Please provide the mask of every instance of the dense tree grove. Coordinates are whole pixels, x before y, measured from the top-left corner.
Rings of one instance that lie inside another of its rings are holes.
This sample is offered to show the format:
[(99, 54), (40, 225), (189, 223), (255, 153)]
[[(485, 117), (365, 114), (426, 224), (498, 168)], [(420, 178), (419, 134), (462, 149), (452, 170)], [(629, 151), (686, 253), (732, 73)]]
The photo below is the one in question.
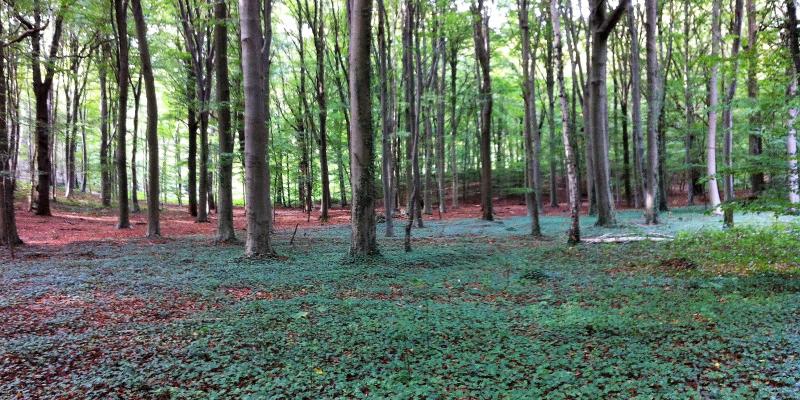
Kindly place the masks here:
[(614, 226), (618, 208), (642, 208), (646, 224), (659, 224), (659, 214), (674, 206), (705, 204), (732, 226), (735, 209), (795, 213), (799, 200), (796, 133), (800, 58), (796, 1), (770, 2), (761, 0), (531, 1), (349, 0), (262, 0), (94, 1), (11, 0), (0, 3), (0, 245), (20, 245), (14, 213), (51, 214), (51, 203), (83, 192), (98, 193), (104, 207), (117, 209), (118, 229), (130, 228), (130, 213), (140, 212), (139, 196), (145, 195), (149, 237), (160, 236), (159, 209), (168, 203), (183, 206), (202, 224), (216, 211), (219, 241), (235, 242), (234, 208), (245, 205), (247, 214), (246, 253), (251, 256), (272, 256), (270, 234), (274, 210), (296, 207), (325, 224), (336, 207), (352, 212), (352, 256), (377, 255), (376, 223), (386, 223), (385, 236), (394, 236), (393, 219), (404, 218), (407, 250), (415, 223), (422, 227), (424, 214), (446, 214), (465, 204), (480, 204), (484, 220), (493, 221), (496, 201), (512, 199), (526, 202), (533, 236), (540, 237), (539, 214), (553, 209), (572, 214), (569, 241), (580, 242), (579, 213), (597, 214), (597, 225)]

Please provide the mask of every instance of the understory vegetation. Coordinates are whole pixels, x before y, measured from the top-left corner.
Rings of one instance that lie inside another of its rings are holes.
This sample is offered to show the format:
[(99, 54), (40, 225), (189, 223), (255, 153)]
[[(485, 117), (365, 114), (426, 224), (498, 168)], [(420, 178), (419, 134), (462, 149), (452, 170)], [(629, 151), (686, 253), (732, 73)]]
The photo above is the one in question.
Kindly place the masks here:
[(657, 232), (678, 235), (674, 242), (565, 245), (562, 233), (567, 218), (542, 217), (543, 241), (524, 236), (528, 221), (522, 217), (493, 222), (470, 220), (430, 224), (417, 231), (414, 252), (403, 252), (401, 239), (380, 239), (381, 256), (367, 263), (342, 266), (349, 239), (346, 227), (300, 230), (293, 239), (291, 229), (277, 230), (274, 244), (279, 257), (269, 260), (243, 259), (239, 245), (209, 246), (209, 237), (70, 244), (58, 250), (27, 247), (0, 268), (0, 397), (40, 398), (59, 393), (63, 398), (572, 398), (794, 398), (800, 390), (800, 263), (795, 250), (800, 234), (796, 219), (741, 215), (737, 229), (719, 230), (717, 218), (695, 210), (676, 210), (658, 228), (638, 225), (639, 212), (621, 212), (621, 228), (596, 228), (589, 217), (582, 222), (590, 235)]

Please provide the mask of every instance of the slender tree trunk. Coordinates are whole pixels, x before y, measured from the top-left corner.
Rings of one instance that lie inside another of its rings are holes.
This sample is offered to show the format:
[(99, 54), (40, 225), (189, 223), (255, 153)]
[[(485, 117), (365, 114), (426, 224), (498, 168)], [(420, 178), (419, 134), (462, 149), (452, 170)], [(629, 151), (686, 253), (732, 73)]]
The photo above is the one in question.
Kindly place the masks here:
[(450, 127), (451, 131), (450, 135), (451, 141), (451, 178), (452, 182), (451, 205), (452, 208), (458, 208), (459, 204), (458, 198), (459, 196), (458, 184), (459, 186), (457, 159), (457, 142), (458, 128), (457, 101), (458, 95), (457, 91), (458, 53), (458, 49), (455, 43), (450, 43), (450, 106), (451, 122)]
[[(6, 47), (5, 43), (0, 43), (0, 245), (5, 245), (12, 249), (13, 255), (13, 246), (21, 244), (18, 234), (15, 217), (14, 198), (14, 172), (12, 168), (12, 153), (11, 144), (8, 138), (7, 110), (6, 106), (9, 92), (6, 77)], [(3, 22), (0, 22), (0, 37), (4, 35)], [(0, 19), (4, 15), (0, 13)]]
[(631, 108), (632, 132), (634, 155), (634, 180), (636, 191), (634, 197), (636, 209), (640, 206), (640, 201), (646, 190), (646, 182), (645, 178), (646, 174), (644, 162), (644, 141), (642, 132), (641, 115), (641, 82), (640, 51), (638, 33), (635, 17), (635, 10), (633, 6), (632, 0), (626, 0), (627, 14), (627, 20), (630, 37), (631, 93)]
[(138, 187), (137, 164), (136, 159), (138, 147), (138, 132), (139, 118), (140, 102), (142, 90), (142, 75), (140, 71), (136, 84), (132, 88), (134, 96), (134, 110), (132, 135), (131, 170), (131, 207), (133, 213), (138, 213), (141, 211), (138, 199)]
[(351, 0), (350, 28), (350, 71), (351, 139), (350, 143), (351, 155), (351, 183), (353, 196), (352, 215), (352, 229), (350, 253), (351, 257), (363, 257), (377, 254), (375, 207), (375, 183), (373, 163), (374, 159), (374, 137), (372, 119), (370, 64), (372, 0)]
[(576, 244), (580, 242), (580, 223), (579, 219), (580, 205), (580, 192), (577, 174), (577, 164), (570, 131), (571, 125), (564, 79), (564, 64), (562, 51), (560, 18), (559, 13), (558, 0), (550, 0), (550, 16), (553, 32), (553, 46), (555, 54), (556, 70), (556, 75), (559, 91), (559, 96), (561, 112), (562, 128), (562, 140), (564, 148), (567, 171), (568, 189), (569, 203), (570, 201), (571, 224), (568, 234), (568, 242), (571, 244)]
[[(747, 0), (746, 6), (748, 26), (748, 35), (747, 48), (749, 55), (747, 68), (747, 92), (751, 102), (756, 103), (758, 96), (758, 80), (757, 76), (758, 64), (758, 49), (757, 44), (758, 28), (755, 0)], [(763, 147), (762, 138), (760, 134), (760, 114), (757, 112), (752, 114), (750, 118), (749, 151), (751, 157), (759, 157), (763, 151)], [(764, 189), (764, 173), (760, 171), (750, 173), (751, 190), (754, 196), (759, 196)]]
[(141, 63), (141, 75), (144, 80), (144, 87), (147, 104), (147, 118), (146, 133), (148, 156), (148, 177), (147, 210), (148, 218), (147, 237), (152, 238), (161, 236), (159, 216), (160, 182), (158, 138), (158, 114), (155, 84), (147, 36), (148, 32), (141, 5), (140, 0), (131, 0), (131, 6), (134, 19)]
[(188, 138), (188, 158), (187, 163), (188, 173), (187, 184), (188, 204), (190, 215), (197, 218), (198, 212), (197, 179), (197, 134), (198, 130), (197, 111), (197, 100), (195, 86), (195, 75), (190, 61), (186, 59), (187, 81), (187, 86), (186, 90), (187, 100), (187, 116)]
[(215, 61), (218, 133), (219, 148), (218, 163), (219, 168), (218, 215), (217, 240), (223, 242), (236, 241), (233, 219), (233, 197), (232, 193), (233, 175), (233, 137), (231, 133), (230, 88), (227, 53), (228, 49), (227, 29), (228, 17), (227, 5), (225, 0), (216, 0), (214, 6), (215, 26), (214, 24)]
[(388, 71), (389, 68), (388, 59), (390, 51), (387, 41), (386, 27), (387, 23), (387, 15), (384, 0), (378, 0), (378, 41), (379, 63), (380, 96), (382, 139), (382, 177), (384, 204), (385, 224), (385, 233), (386, 237), (393, 237), (394, 233), (393, 212), (394, 212), (392, 166), (391, 131), (394, 124), (390, 110), (388, 87), (389, 82)]
[[(789, 159), (789, 200), (792, 205), (800, 204), (800, 171), (798, 171), (797, 133), (796, 126), (797, 118), (800, 112), (796, 106), (789, 109), (787, 125), (788, 129), (787, 140), (787, 151)], [(789, 97), (793, 99), (797, 97), (798, 93), (798, 75), (800, 75), (800, 40), (798, 30), (798, 22), (796, 8), (794, 0), (786, 0), (787, 6), (787, 15), (788, 37), (792, 66), (791, 71), (793, 76), (790, 82), (789, 93)]]
[(693, 205), (696, 193), (695, 189), (697, 185), (698, 175), (695, 165), (697, 161), (694, 153), (694, 149), (696, 138), (694, 130), (694, 113), (693, 88), (691, 72), (690, 51), (690, 24), (692, 20), (690, 9), (690, 0), (684, 0), (683, 28), (684, 38), (684, 80), (685, 126), (685, 156), (684, 161), (687, 168), (686, 172), (687, 190), (687, 205)]
[(647, 125), (648, 131), (647, 139), (648, 153), (648, 163), (646, 172), (647, 184), (645, 188), (645, 223), (653, 225), (658, 223), (658, 210), (657, 203), (659, 157), (658, 134), (658, 125), (660, 110), (661, 92), (657, 45), (658, 41), (657, 32), (657, 23), (658, 19), (657, 0), (645, 0), (646, 18), (646, 44), (648, 91), (648, 121)]
[[(268, 57), (263, 57), (262, 49), (269, 55), (271, 43), (271, 30), (263, 38), (261, 29), (259, 0), (239, 0), (239, 5), (245, 110), (244, 112), (246, 179), (247, 197), (246, 209), (247, 221), (247, 237), (245, 249), (246, 256), (253, 257), (271, 256), (273, 252), (270, 240), (270, 221), (271, 217), (267, 204), (270, 194), (270, 185), (268, 173), (267, 145), (268, 141), (266, 96), (269, 90), (265, 85), (268, 81), (269, 69)], [(265, 0), (264, 24), (271, 27), (271, 0)]]
[(525, 109), (524, 124), (524, 139), (526, 174), (526, 202), (528, 209), (528, 213), (531, 218), (531, 235), (540, 237), (541, 233), (539, 221), (538, 196), (535, 178), (537, 173), (533, 132), (535, 128), (535, 87), (531, 71), (536, 69), (531, 64), (531, 50), (528, 0), (518, 0), (519, 22), (522, 38), (523, 95)]
[(481, 105), (480, 120), (481, 191), (482, 220), (493, 221), (492, 190), (491, 139), (491, 129), (493, 101), (490, 71), (488, 22), (485, 13), (483, 0), (478, 0), (478, 6), (473, 8), (473, 29), (476, 57), (480, 67), (480, 81), (479, 96)]
[(114, 0), (116, 27), (118, 47), (117, 84), (118, 88), (117, 133), (117, 152), (116, 156), (118, 180), (118, 218), (117, 229), (123, 229), (130, 228), (128, 197), (128, 184), (126, 155), (127, 117), (129, 81), (129, 53), (126, 0)]
[[(38, 30), (30, 35), (32, 53), (30, 58), (32, 63), (33, 90), (35, 98), (36, 159), (38, 180), (37, 191), (38, 196), (36, 214), (42, 216), (51, 216), (50, 203), (50, 193), (51, 183), (55, 188), (55, 177), (53, 163), (51, 163), (52, 145), (54, 141), (52, 132), (50, 99), (53, 92), (53, 78), (55, 71), (55, 64), (54, 59), (57, 55), (62, 31), (63, 18), (61, 14), (55, 16), (54, 33), (51, 42), (49, 54), (45, 62), (45, 76), (43, 77), (40, 65), (42, 33)], [(37, 27), (42, 26), (41, 17), (41, 3), (37, 0), (34, 3), (35, 23)]]
[[(733, 201), (735, 197), (734, 188), (734, 176), (732, 171), (733, 165), (732, 155), (733, 149), (733, 127), (734, 123), (732, 105), (735, 95), (738, 81), (739, 57), (739, 53), (741, 45), (741, 36), (743, 13), (743, 0), (735, 0), (734, 13), (732, 31), (728, 33), (734, 35), (731, 53), (731, 58), (733, 62), (733, 68), (730, 74), (731, 80), (727, 87), (727, 92), (724, 100), (723, 117), (724, 137), (723, 156), (726, 169), (724, 180), (724, 199), (727, 203)], [(733, 210), (727, 206), (724, 213), (725, 226), (733, 227)]]
[(717, 179), (716, 157), (717, 145), (717, 111), (719, 107), (719, 90), (718, 86), (719, 72), (719, 62), (715, 60), (718, 58), (721, 39), (720, 14), (721, 0), (713, 0), (712, 5), (712, 41), (711, 56), (714, 60), (711, 69), (711, 76), (709, 86), (709, 100), (708, 123), (707, 142), (706, 140), (708, 187), (709, 194), (708, 198), (715, 213), (721, 213), (720, 207), (721, 201), (719, 195)]

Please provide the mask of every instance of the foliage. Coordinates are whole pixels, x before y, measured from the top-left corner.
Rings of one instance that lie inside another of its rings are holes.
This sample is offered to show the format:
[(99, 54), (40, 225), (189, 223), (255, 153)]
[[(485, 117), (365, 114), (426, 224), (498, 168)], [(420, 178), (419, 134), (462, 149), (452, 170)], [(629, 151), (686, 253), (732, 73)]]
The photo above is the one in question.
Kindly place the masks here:
[[(38, 398), (54, 393), (83, 398), (155, 397), (172, 398), (615, 398), (793, 398), (799, 382), (800, 277), (779, 264), (796, 260), (788, 250), (799, 234), (795, 225), (715, 231), (718, 220), (692, 210), (666, 218), (662, 231), (703, 228), (693, 234), (680, 234), (674, 244), (587, 245), (569, 248), (559, 241), (535, 242), (512, 229), (525, 228), (525, 217), (490, 223), (475, 221), (432, 223), (416, 232), (415, 252), (404, 253), (401, 240), (381, 239), (382, 258), (367, 264), (341, 264), (348, 245), (346, 228), (312, 229), (300, 233), (290, 247), (291, 231), (277, 231), (277, 250), (284, 258), (262, 261), (241, 260), (238, 246), (208, 246), (204, 237), (176, 241), (80, 244), (43, 258), (31, 252), (0, 266), (0, 393)], [(740, 275), (712, 269), (717, 264), (752, 262), (759, 266), (759, 273)], [(702, 267), (692, 272), (650, 267), (666, 264), (680, 254)], [(546, 217), (542, 221), (546, 235), (558, 235), (565, 219)], [(636, 231), (636, 213), (622, 215), (628, 230)], [(751, 218), (752, 223), (770, 224), (770, 217)]]

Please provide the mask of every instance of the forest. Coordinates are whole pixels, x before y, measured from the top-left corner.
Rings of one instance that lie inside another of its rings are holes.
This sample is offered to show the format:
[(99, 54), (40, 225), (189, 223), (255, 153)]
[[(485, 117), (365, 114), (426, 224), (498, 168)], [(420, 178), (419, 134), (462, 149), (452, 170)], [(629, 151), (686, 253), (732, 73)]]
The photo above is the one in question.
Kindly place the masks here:
[(0, 399), (412, 398), (473, 399), (800, 399), (800, 176), (797, 147), (800, 106), (800, 28), (795, 0), (85, 0), (0, 0)]

